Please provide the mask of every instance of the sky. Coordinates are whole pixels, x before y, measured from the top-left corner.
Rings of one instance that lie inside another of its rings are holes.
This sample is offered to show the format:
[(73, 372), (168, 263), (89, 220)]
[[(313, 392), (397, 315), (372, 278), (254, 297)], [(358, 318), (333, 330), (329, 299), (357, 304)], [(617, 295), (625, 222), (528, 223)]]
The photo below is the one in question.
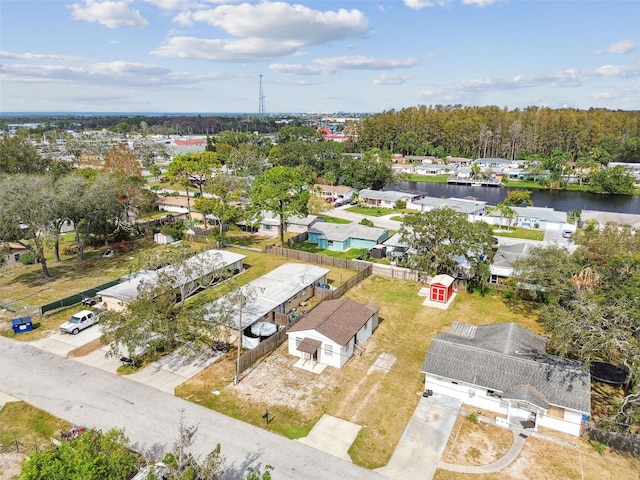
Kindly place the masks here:
[(301, 112), (379, 112), (421, 105), (497, 106), (509, 109), (537, 106), (555, 108), (640, 110), (640, 0), (391, 0), (328, 1), (128, 0), (0, 0), (0, 112), (44, 112), (259, 113), (261, 81), (266, 113)]

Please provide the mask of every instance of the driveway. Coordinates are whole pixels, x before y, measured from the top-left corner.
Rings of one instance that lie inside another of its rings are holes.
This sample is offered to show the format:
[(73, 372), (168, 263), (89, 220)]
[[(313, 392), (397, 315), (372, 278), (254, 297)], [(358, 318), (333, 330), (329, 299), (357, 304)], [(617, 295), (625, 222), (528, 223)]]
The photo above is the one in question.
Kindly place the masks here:
[(226, 479), (244, 479), (247, 466), (274, 465), (274, 476), (279, 479), (336, 480), (383, 479), (381, 475), (304, 445), (180, 399), (142, 384), (19, 342), (0, 337), (0, 364), (2, 368), (0, 390), (73, 423), (107, 430), (114, 427), (124, 427), (134, 449), (154, 453), (157, 458), (172, 446), (182, 414), (187, 425), (198, 425), (192, 450), (195, 455), (202, 455), (212, 450), (217, 443), (221, 444), (227, 470)]
[(433, 478), (462, 404), (461, 401), (444, 395), (435, 394), (427, 398), (422, 397), (393, 454), (387, 466), (375, 470), (393, 480), (413, 480), (417, 479), (426, 480)]
[(76, 335), (58, 332), (56, 332), (47, 337), (29, 343), (36, 347), (56, 354), (65, 357), (73, 350), (99, 338), (102, 334), (101, 327), (97, 324), (83, 330)]

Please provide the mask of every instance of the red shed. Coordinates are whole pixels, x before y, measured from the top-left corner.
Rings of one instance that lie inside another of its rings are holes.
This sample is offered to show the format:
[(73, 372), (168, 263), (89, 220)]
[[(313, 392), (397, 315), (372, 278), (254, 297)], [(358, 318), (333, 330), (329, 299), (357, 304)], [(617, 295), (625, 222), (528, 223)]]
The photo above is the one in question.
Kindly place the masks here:
[(436, 276), (431, 280), (430, 287), (430, 300), (437, 302), (447, 303), (453, 294), (453, 286), (454, 278), (448, 275), (442, 274)]

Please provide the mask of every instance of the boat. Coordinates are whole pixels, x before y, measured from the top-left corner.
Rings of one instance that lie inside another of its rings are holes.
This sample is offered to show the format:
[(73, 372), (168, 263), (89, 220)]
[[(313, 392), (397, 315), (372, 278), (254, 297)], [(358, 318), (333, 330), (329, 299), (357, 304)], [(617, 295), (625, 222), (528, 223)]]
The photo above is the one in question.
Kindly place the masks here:
[(478, 182), (473, 182), (472, 181), (471, 186), (482, 186), (482, 183)]

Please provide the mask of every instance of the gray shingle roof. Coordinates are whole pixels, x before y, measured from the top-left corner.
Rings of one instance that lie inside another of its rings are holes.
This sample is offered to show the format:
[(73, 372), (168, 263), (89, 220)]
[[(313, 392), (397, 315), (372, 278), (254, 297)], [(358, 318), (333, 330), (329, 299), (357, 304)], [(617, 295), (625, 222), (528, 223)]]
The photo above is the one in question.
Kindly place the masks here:
[(369, 227), (364, 225), (354, 224), (336, 224), (324, 222), (317, 222), (309, 228), (309, 233), (318, 233), (328, 240), (339, 241), (344, 241), (349, 238), (356, 239), (360, 239), (374, 241), (378, 242), (387, 232), (387, 230), (375, 227)]
[(496, 251), (492, 263), (492, 265), (504, 267), (511, 267), (516, 260), (530, 256), (530, 252), (533, 247), (530, 243), (525, 242), (511, 245), (500, 245)]
[(428, 374), (483, 387), (502, 392), (511, 398), (529, 401), (544, 408), (545, 403), (590, 413), (590, 372), (582, 369), (581, 363), (545, 354), (546, 338), (535, 334), (513, 323), (499, 324), (478, 326), (474, 336), (462, 336), (449, 333), (439, 333), (433, 341), (423, 363), (422, 372)]

